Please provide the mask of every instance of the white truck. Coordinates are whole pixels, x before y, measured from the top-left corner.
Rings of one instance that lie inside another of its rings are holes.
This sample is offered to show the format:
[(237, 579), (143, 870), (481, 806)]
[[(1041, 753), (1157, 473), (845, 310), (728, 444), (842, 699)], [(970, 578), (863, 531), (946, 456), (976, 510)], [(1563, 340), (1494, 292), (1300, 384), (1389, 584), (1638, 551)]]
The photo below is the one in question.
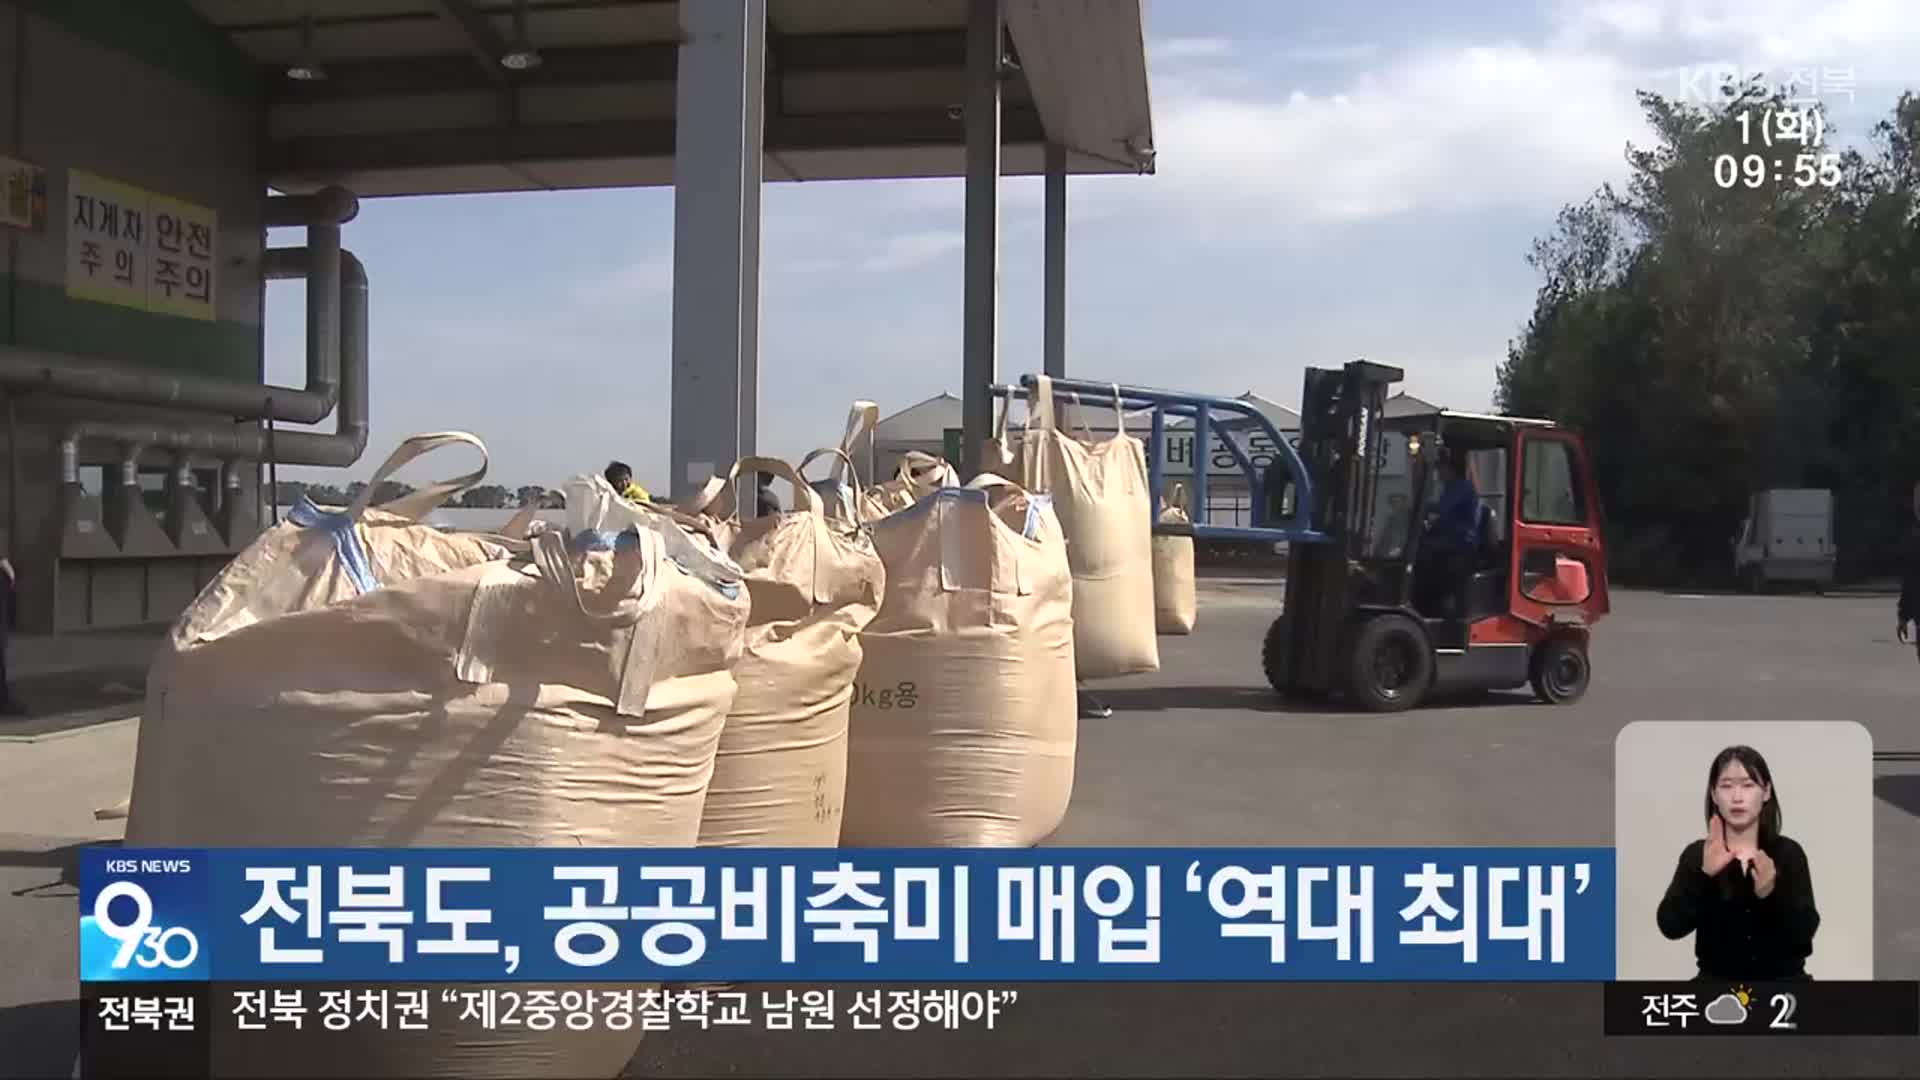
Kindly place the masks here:
[(1757, 592), (1775, 583), (1799, 584), (1820, 592), (1833, 582), (1836, 561), (1833, 539), (1833, 495), (1829, 489), (1771, 489), (1754, 494), (1734, 550), (1734, 568), (1737, 580), (1749, 591)]

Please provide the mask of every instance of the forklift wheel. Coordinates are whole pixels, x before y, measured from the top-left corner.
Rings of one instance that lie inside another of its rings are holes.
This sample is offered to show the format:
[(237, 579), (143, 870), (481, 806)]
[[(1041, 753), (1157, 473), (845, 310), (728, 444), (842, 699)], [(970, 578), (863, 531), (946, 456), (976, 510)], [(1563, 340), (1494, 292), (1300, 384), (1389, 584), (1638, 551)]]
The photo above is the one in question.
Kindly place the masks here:
[(1263, 671), (1274, 691), (1284, 697), (1291, 693), (1288, 675), (1284, 668), (1287, 643), (1287, 628), (1285, 618), (1283, 614), (1273, 620), (1263, 641), (1262, 658)]
[(1413, 707), (1423, 698), (1433, 682), (1434, 664), (1430, 643), (1419, 624), (1405, 615), (1384, 614), (1365, 620), (1355, 634), (1348, 659), (1351, 696), (1355, 704), (1373, 712), (1396, 712)]
[(1554, 705), (1570, 704), (1579, 700), (1587, 690), (1591, 675), (1590, 659), (1584, 645), (1577, 641), (1564, 637), (1550, 639), (1538, 647), (1532, 662), (1531, 682), (1536, 695), (1543, 701)]

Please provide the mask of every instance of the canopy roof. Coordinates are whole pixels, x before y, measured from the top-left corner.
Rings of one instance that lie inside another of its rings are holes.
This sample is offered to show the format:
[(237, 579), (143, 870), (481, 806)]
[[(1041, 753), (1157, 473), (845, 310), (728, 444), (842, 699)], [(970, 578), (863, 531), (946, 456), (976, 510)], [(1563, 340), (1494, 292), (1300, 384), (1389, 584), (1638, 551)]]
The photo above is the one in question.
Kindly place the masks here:
[[(542, 60), (530, 70), (511, 71), (499, 61), (518, 46), (511, 0), (188, 0), (261, 68), (269, 93), (270, 183), (287, 192), (338, 182), (365, 196), (667, 184), (672, 181), (679, 24), (678, 0), (527, 0), (525, 35)], [(967, 0), (768, 0), (766, 179), (809, 180), (964, 176), (964, 83)], [(1140, 0), (1006, 0), (1011, 54), (1018, 66), (1003, 88), (1004, 175), (1039, 174), (1049, 140), (1066, 148), (1070, 173), (1151, 173), (1153, 141)], [(288, 67), (317, 66), (326, 78), (303, 82), (288, 77)]]

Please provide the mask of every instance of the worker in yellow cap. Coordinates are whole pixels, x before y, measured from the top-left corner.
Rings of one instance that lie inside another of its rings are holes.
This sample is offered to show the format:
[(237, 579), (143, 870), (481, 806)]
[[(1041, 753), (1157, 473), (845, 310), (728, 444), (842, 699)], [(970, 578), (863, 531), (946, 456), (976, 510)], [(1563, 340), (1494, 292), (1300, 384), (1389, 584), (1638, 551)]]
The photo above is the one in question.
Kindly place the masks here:
[(650, 495), (646, 489), (633, 480), (632, 470), (627, 464), (619, 461), (613, 461), (605, 468), (604, 475), (609, 483), (622, 497), (631, 501), (642, 502), (651, 501)]

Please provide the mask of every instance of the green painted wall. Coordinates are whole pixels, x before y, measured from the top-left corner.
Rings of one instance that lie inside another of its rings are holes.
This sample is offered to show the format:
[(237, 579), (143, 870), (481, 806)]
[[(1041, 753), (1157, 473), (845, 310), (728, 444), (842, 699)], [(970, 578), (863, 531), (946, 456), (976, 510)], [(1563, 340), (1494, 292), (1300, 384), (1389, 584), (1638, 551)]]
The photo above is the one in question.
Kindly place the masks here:
[[(13, 239), (20, 256), (10, 264), (0, 261), (0, 342), (165, 371), (256, 381), (259, 376), (259, 329), (256, 322), (202, 321), (67, 297), (64, 284), (63, 202), (68, 164), (77, 164), (117, 180), (209, 205), (221, 211), (223, 228), (246, 228), (258, 217), (235, 212), (236, 178), (253, 166), (252, 151), (234, 142), (229, 150), (208, 150), (215, 143), (257, 137), (246, 117), (263, 108), (263, 81), (254, 63), (184, 0), (0, 0), (0, 10), (11, 24), (14, 6), (65, 32), (57, 37), (26, 36), (25, 137), (20, 154), (48, 169), (50, 203), (47, 231)], [(113, 94), (140, 93), (143, 68), (155, 81), (188, 86), (205, 92), (204, 104), (157, 122), (182, 127), (185, 163), (171, 160), (155, 177), (139, 166), (151, 133), (128, 131), (126, 118), (114, 111)], [(75, 84), (71, 67), (87, 54), (116, 70), (117, 92)], [(106, 51), (74, 50), (74, 37)], [(234, 309), (223, 282), (223, 309)]]
[(235, 101), (250, 102), (262, 98), (264, 83), (257, 66), (219, 30), (206, 22), (183, 0), (13, 0), (32, 14), (58, 24), (101, 45), (115, 49), (198, 86)]
[(0, 312), (11, 311), (11, 320), (0, 339), (23, 347), (44, 349), (182, 373), (252, 381), (258, 378), (259, 330), (255, 325), (160, 315), (103, 303), (68, 298), (64, 286), (0, 275), (0, 289), (12, 297), (12, 304), (0, 303)]

